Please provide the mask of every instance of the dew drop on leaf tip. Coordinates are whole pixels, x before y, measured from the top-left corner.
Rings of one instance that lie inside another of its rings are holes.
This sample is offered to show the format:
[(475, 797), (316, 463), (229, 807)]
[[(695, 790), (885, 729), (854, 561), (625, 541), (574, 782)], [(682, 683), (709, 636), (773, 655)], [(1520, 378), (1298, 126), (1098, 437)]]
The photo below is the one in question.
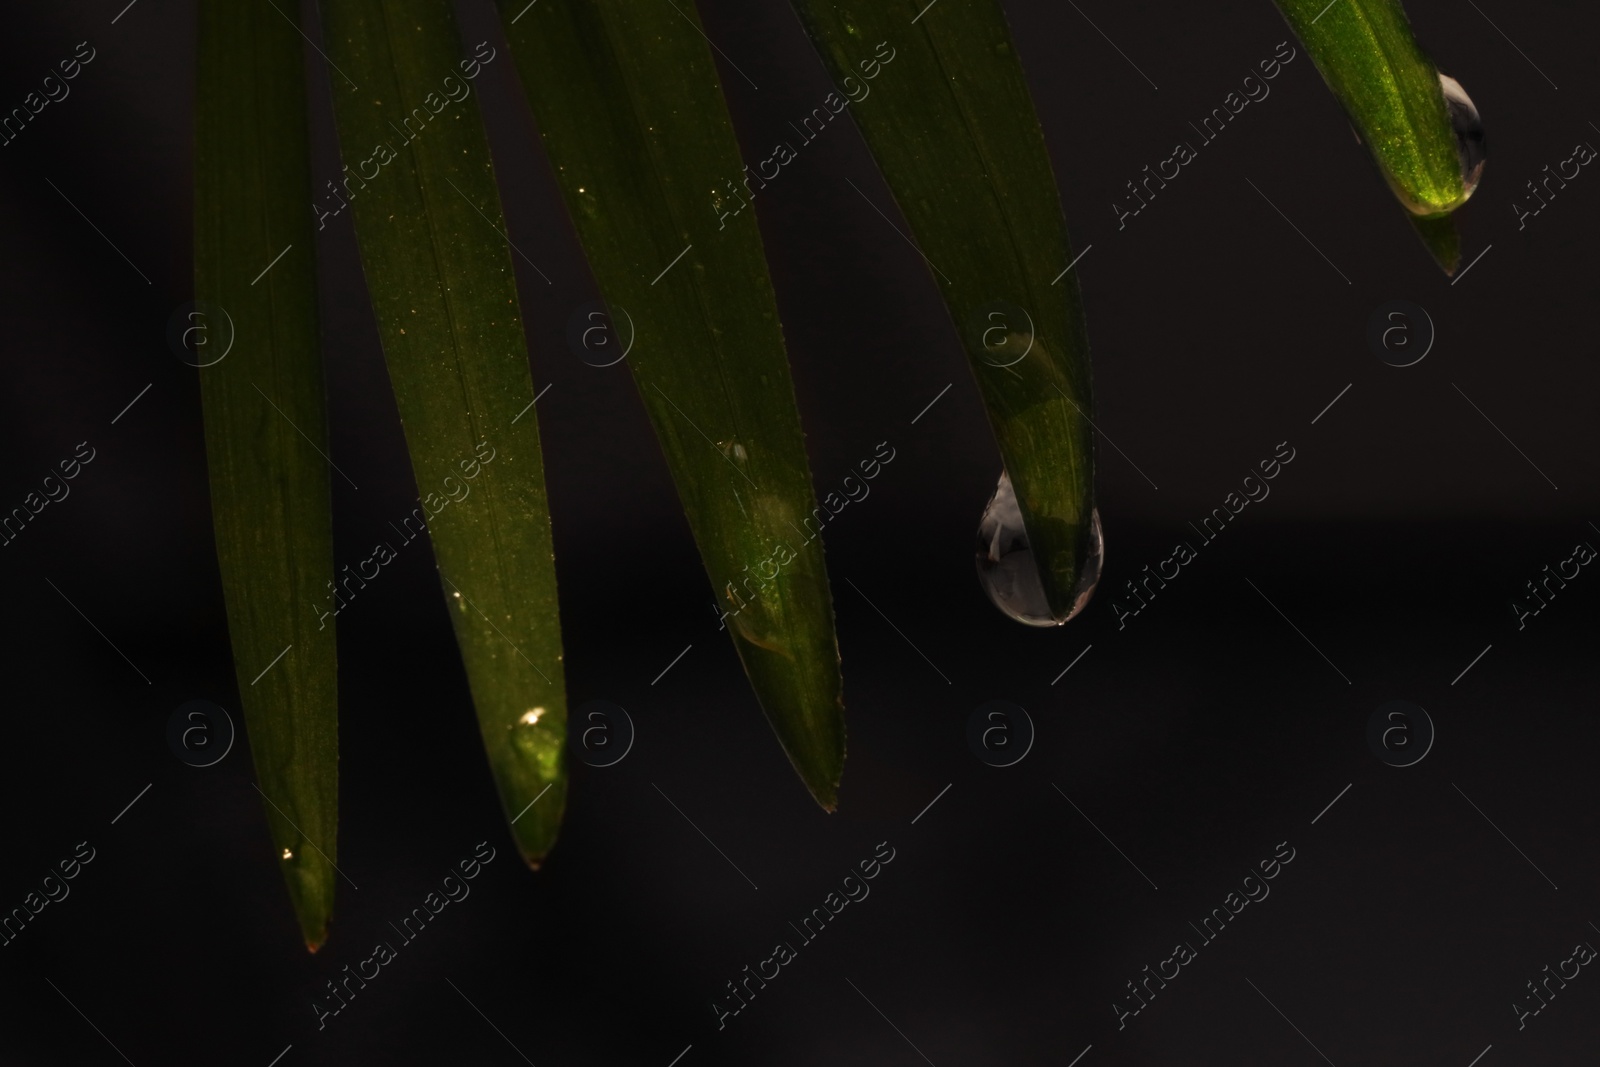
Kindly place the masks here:
[(977, 533), (976, 560), (979, 581), (992, 603), (1012, 620), (1034, 627), (1060, 626), (1082, 612), (1090, 600), (1099, 579), (1104, 553), (1103, 535), (1098, 508), (1092, 512), (1090, 550), (1074, 591), (1073, 606), (1064, 617), (1057, 618), (1050, 610), (1035, 557), (1008, 472), (1002, 471), (994, 494), (985, 509)]

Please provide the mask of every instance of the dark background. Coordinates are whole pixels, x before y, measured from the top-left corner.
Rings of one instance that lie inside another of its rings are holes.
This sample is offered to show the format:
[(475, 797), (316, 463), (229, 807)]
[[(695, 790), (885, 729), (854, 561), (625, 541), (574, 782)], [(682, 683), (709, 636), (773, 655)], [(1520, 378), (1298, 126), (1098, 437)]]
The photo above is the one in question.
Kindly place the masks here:
[[(595, 294), (507, 60), (479, 78), (513, 237), (554, 283), (520, 267), (555, 527), (570, 698), (620, 702), (639, 728), (628, 758), (603, 770), (576, 761), (563, 840), (538, 875), (518, 866), (490, 781), (427, 548), (419, 541), (341, 616), (341, 867), (347, 874), (326, 949), (304, 953), (271, 852), (244, 739), (214, 768), (185, 767), (166, 748), (168, 714), (193, 697), (238, 709), (210, 528), (196, 373), (166, 350), (165, 321), (190, 293), (193, 5), (98, 0), (17, 8), (0, 48), (0, 108), (10, 109), (85, 38), (99, 55), (0, 157), (0, 292), (7, 308), (0, 509), (9, 510), (84, 439), (98, 452), (71, 488), (5, 549), (8, 720), (0, 910), (9, 910), (83, 839), (98, 857), (0, 956), (3, 1064), (230, 1063), (341, 1063), (630, 1064), (771, 1064), (1069, 1064), (1229, 1063), (1557, 1064), (1595, 1055), (1600, 979), (1584, 973), (1519, 1033), (1511, 1001), (1600, 929), (1593, 610), (1600, 581), (1586, 570), (1519, 633), (1508, 601), (1583, 539), (1598, 543), (1593, 241), (1600, 185), (1586, 170), (1520, 233), (1511, 205), (1526, 181), (1599, 136), (1590, 77), (1598, 16), (1580, 3), (1408, 3), (1421, 42), (1474, 96), (1489, 132), (1490, 165), (1463, 218), (1466, 261), (1489, 249), (1454, 286), (1430, 261), (1304, 53), (1120, 233), (1110, 201), (1291, 34), (1270, 4), (1006, 4), (1056, 166), (1089, 314), (1101, 431), (1099, 487), (1109, 555), (1100, 593), (1082, 618), (1049, 633), (1020, 628), (989, 607), (972, 574), (973, 531), (1000, 467), (968, 369), (923, 261), (845, 181), (887, 206), (890, 198), (853, 125), (833, 124), (758, 200), (819, 488), (888, 440), (898, 457), (828, 531), (851, 743), (840, 812), (825, 817), (790, 771), (711, 612), (711, 594), (627, 370), (587, 367), (566, 350), (567, 317)], [(355, 561), (415, 494), (346, 216), (320, 242), (333, 458), (361, 488), (334, 479), (337, 561)], [(830, 88), (788, 5), (707, 0), (706, 31), (756, 85), (721, 67), (747, 157), (763, 156)], [(500, 858), (320, 1034), (308, 1001), (486, 839)], [(1297, 458), (1222, 536), (1119, 632), (1108, 595), (1170, 549), (1284, 439)], [(1113, 1001), (1284, 840), (1297, 852), (1272, 889), (1119, 1033)], [(896, 860), (722, 1032), (707, 1005), (884, 840)], [(1038, 741), (1016, 767), (989, 768), (966, 747), (966, 717), (989, 698), (1026, 706)], [(1417, 701), (1438, 728), (1429, 757), (1409, 769), (1384, 766), (1366, 744), (1367, 718), (1389, 699)], [(1430, 356), (1408, 369), (1384, 365), (1366, 343), (1368, 316), (1394, 298), (1423, 305), (1438, 329)], [(336, 171), (324, 65), (309, 51), (323, 178)], [(487, 2), (462, 2), (469, 41), (498, 36)]]

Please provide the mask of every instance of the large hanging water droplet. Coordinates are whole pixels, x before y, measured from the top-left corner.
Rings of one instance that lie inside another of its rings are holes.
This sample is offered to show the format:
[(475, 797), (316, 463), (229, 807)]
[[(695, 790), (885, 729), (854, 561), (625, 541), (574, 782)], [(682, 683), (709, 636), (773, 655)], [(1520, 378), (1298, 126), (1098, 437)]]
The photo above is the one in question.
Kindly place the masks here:
[(1486, 137), (1479, 113), (1468, 94), (1457, 80), (1441, 73), (1439, 79), (1455, 138), (1465, 192), (1463, 199), (1470, 197), (1478, 185), (1486, 159)]
[(1090, 600), (1099, 578), (1104, 554), (1102, 529), (1097, 508), (1092, 513), (1089, 554), (1080, 572), (1071, 609), (1065, 617), (1056, 618), (1050, 610), (1035, 557), (1008, 472), (1002, 471), (995, 493), (988, 504), (978, 527), (976, 561), (980, 583), (992, 602), (1009, 617), (1028, 626), (1046, 627), (1061, 625), (1081, 612)]

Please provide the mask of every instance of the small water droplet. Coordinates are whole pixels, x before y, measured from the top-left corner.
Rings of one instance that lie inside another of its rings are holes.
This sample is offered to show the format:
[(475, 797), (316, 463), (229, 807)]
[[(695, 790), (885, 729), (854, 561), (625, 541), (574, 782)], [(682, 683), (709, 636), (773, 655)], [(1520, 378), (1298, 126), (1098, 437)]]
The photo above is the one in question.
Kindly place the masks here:
[(1484, 130), (1479, 113), (1468, 94), (1457, 80), (1441, 73), (1439, 79), (1454, 133), (1465, 191), (1464, 199), (1471, 196), (1479, 182), (1486, 158), (1486, 142)]
[(562, 748), (565, 740), (564, 724), (544, 707), (529, 708), (509, 726), (513, 745), (521, 758), (529, 762), (530, 768), (545, 778), (551, 778), (559, 774)]
[(1008, 472), (1002, 471), (995, 493), (986, 507), (978, 529), (976, 558), (980, 583), (992, 602), (1009, 617), (1026, 625), (1041, 627), (1061, 625), (1081, 612), (1092, 596), (1100, 574), (1104, 553), (1102, 528), (1097, 508), (1092, 514), (1090, 551), (1077, 583), (1073, 606), (1065, 617), (1056, 619), (1049, 607), (1036, 562)]
[(285, 861), (293, 859), (294, 854), (292, 850), (288, 848), (284, 848), (281, 852), (281, 859)]
[(745, 447), (736, 440), (718, 442), (717, 446), (723, 455), (742, 468), (748, 466), (748, 453)]

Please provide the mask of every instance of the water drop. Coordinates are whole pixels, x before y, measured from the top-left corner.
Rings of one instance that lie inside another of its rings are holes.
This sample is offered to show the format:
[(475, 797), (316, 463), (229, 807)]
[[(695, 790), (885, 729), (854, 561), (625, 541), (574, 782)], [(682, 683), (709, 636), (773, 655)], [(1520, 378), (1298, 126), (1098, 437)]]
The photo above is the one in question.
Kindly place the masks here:
[(527, 768), (542, 778), (552, 779), (560, 773), (561, 755), (566, 733), (564, 725), (557, 716), (546, 714), (547, 709), (543, 707), (529, 708), (509, 726), (513, 747)]
[(1468, 94), (1457, 80), (1441, 73), (1439, 79), (1455, 138), (1465, 192), (1463, 198), (1470, 197), (1478, 185), (1486, 158), (1486, 143), (1485, 134), (1479, 113)]
[(284, 848), (281, 852), (281, 859), (285, 861), (291, 860), (293, 858), (294, 854), (292, 850), (288, 848)]
[(978, 529), (976, 559), (980, 583), (993, 603), (1010, 618), (1026, 625), (1041, 627), (1061, 625), (1081, 612), (1092, 596), (1100, 574), (1104, 553), (1102, 528), (1097, 508), (1092, 512), (1090, 552), (1077, 582), (1072, 608), (1065, 617), (1055, 618), (1049, 607), (1037, 565), (1008, 472), (1002, 471), (996, 490), (985, 510)]

